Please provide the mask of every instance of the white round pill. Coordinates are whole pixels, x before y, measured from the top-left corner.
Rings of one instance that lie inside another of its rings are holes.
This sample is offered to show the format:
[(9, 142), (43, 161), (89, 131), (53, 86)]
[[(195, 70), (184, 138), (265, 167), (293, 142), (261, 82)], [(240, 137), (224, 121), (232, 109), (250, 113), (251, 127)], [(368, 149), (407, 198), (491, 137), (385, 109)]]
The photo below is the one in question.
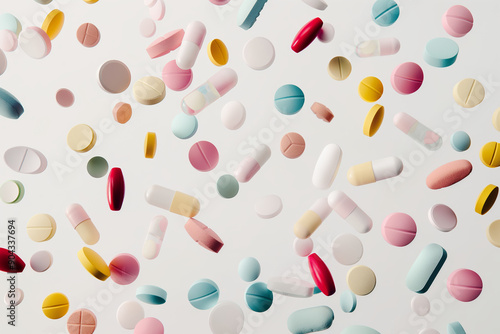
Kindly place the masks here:
[(23, 184), (19, 181), (15, 180), (9, 180), (4, 183), (0, 188), (0, 198), (4, 203), (9, 204), (17, 203), (21, 201), (24, 195), (24, 188)]
[(147, 38), (152, 36), (155, 34), (156, 30), (156, 26), (155, 22), (151, 19), (150, 18), (146, 18), (142, 20), (139, 27), (140, 32), (142, 36)]
[(4, 52), (1, 49), (0, 51), (0, 75), (2, 75), (5, 71), (7, 67), (7, 59)]
[(243, 57), (246, 64), (251, 68), (255, 70), (262, 70), (266, 69), (271, 66), (274, 61), (275, 57), (275, 50), (273, 44), (267, 39), (263, 37), (256, 37), (247, 42), (244, 47), (243, 52)]
[(243, 327), (244, 323), (244, 314), (242, 310), (236, 303), (229, 301), (225, 301), (219, 303), (214, 307), (210, 313), (209, 318), (209, 325), (211, 330), (213, 334), (236, 334), (240, 333)]
[(428, 298), (423, 295), (417, 295), (412, 298), (411, 303), (411, 310), (419, 316), (424, 316), (428, 314), (430, 310), (430, 302)]
[(144, 315), (144, 310), (140, 303), (136, 301), (125, 301), (118, 307), (116, 315), (117, 320), (120, 325), (125, 329), (130, 329), (128, 330), (134, 329), (137, 323), (144, 318), (145, 314)]
[(221, 119), (222, 123), (227, 129), (232, 130), (236, 130), (240, 128), (244, 124), (246, 117), (246, 110), (244, 106), (240, 102), (236, 101), (230, 101), (224, 105), (221, 111)]
[(5, 296), (4, 299), (5, 304), (8, 306), (12, 305), (12, 303), (16, 306), (17, 306), (22, 302), (24, 298), (24, 294), (23, 290), (19, 288), (14, 288), (14, 292), (8, 291)]
[(44, 272), (50, 268), (52, 264), (53, 260), (52, 254), (48, 251), (44, 250), (43, 251), (39, 251), (32, 255), (31, 259), (30, 260), (30, 265), (33, 270), (37, 272)]
[(319, 32), (317, 36), (317, 37), (321, 42), (326, 43), (331, 42), (333, 39), (335, 35), (335, 31), (333, 25), (330, 24), (325, 22)]
[(456, 227), (457, 223), (457, 219), (456, 215), (453, 210), (449, 207), (443, 204), (436, 204), (429, 209), (428, 215), (431, 222), (437, 229), (443, 232), (448, 232), (452, 230)]
[(332, 248), (334, 257), (340, 264), (347, 265), (352, 265), (358, 262), (361, 258), (363, 254), (363, 246), (359, 238), (351, 234), (341, 234), (334, 239), (332, 243)]
[(293, 246), (295, 251), (298, 255), (302, 257), (306, 257), (311, 254), (312, 250), (313, 250), (314, 246), (313, 240), (310, 238), (303, 239), (297, 238), (294, 239)]
[(420, 334), (440, 334), (440, 332), (434, 329), (428, 328), (427, 329), (423, 329), (423, 330), (418, 333)]
[(49, 54), (51, 50), (51, 41), (49, 37), (46, 32), (41, 29), (37, 27), (28, 27), (21, 32), (19, 36), (19, 45), (24, 52), (29, 56), (35, 59), (39, 59), (43, 58)]
[(270, 195), (260, 198), (255, 202), (254, 209), (257, 215), (262, 218), (267, 219), (272, 218), (276, 216), (281, 212), (283, 207), (282, 202), (280, 197), (276, 195)]
[(6, 52), (11, 52), (16, 50), (18, 45), (18, 38), (16, 34), (12, 31), (7, 29), (2, 29), (4, 30), (0, 30), (0, 49)]

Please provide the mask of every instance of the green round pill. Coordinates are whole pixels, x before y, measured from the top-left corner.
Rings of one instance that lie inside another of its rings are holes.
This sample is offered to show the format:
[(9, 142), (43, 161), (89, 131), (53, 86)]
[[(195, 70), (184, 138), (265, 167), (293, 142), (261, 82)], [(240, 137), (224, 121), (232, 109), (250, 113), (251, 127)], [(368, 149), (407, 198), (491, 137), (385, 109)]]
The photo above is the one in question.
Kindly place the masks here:
[(88, 161), (87, 168), (87, 170), (90, 175), (95, 178), (100, 178), (106, 175), (108, 171), (108, 162), (103, 157), (97, 156), (92, 158)]
[(231, 176), (233, 175), (226, 174), (226, 175), (221, 176), (217, 182), (217, 190), (220, 195), (224, 198), (232, 198), (236, 196), (239, 190), (239, 184), (235, 177)]

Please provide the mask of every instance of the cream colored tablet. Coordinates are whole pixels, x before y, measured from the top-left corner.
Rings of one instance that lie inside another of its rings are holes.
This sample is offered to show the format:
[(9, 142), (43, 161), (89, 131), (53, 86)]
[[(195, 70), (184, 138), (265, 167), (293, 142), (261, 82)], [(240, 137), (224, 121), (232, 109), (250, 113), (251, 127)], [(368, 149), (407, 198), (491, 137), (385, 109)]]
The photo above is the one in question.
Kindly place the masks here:
[(56, 231), (56, 223), (53, 217), (47, 214), (37, 214), (29, 219), (27, 223), (27, 233), (31, 240), (37, 242), (41, 242), (50, 240), (54, 235)]
[(453, 96), (456, 102), (461, 106), (465, 108), (471, 108), (476, 106), (482, 102), (485, 96), (485, 90), (483, 86), (479, 81), (469, 78), (468, 78), (461, 81), (454, 86), (453, 91)]
[(350, 61), (346, 58), (341, 56), (337, 56), (337, 57), (332, 58), (329, 63), (327, 69), (330, 76), (334, 79), (338, 81), (340, 81), (344, 80), (348, 78), (351, 72), (352, 68)]
[(491, 244), (497, 247), (500, 247), (500, 220), (495, 220), (495, 221), (491, 223), (487, 229), (487, 238)]
[(359, 266), (352, 267), (347, 274), (347, 282), (350, 290), (357, 295), (363, 296), (368, 294), (372, 292), (376, 285), (376, 277), (374, 273), (371, 269), (367, 267), (362, 265), (357, 265)]
[(93, 129), (89, 126), (85, 124), (79, 124), (72, 128), (69, 132), (67, 136), (67, 143), (70, 148), (75, 151), (81, 153), (86, 152), (93, 148), (96, 142), (96, 134)]
[(147, 76), (142, 78), (135, 83), (133, 87), (133, 94), (136, 101), (142, 104), (147, 105), (152, 105), (156, 104), (160, 102), (164, 99), (166, 91), (165, 85), (163, 81), (159, 78), (151, 76)]
[(497, 108), (493, 114), (492, 121), (493, 125), (497, 131), (500, 131), (500, 108)]

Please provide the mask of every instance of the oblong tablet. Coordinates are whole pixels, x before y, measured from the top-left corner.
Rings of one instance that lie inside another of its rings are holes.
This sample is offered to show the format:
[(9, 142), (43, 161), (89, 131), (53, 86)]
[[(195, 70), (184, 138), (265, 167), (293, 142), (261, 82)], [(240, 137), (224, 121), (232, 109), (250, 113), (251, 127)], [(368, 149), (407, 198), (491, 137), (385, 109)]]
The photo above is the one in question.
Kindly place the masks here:
[(381, 333), (369, 327), (361, 325), (352, 325), (342, 330), (343, 331), (339, 334), (381, 334)]
[(491, 209), (495, 202), (497, 198), (499, 192), (499, 188), (497, 186), (490, 184), (484, 188), (478, 197), (476, 201), (475, 210), (475, 212), (480, 214), (483, 215), (485, 214)]
[(313, 284), (294, 277), (286, 277), (280, 276), (270, 278), (267, 283), (267, 288), (275, 293), (282, 294), (282, 295), (300, 298), (305, 298), (313, 296), (315, 286)]
[(327, 296), (329, 296), (335, 293), (336, 289), (331, 272), (323, 261), (316, 253), (311, 253), (308, 257), (309, 268), (314, 281), (319, 289)]
[(24, 52), (29, 56), (35, 59), (39, 59), (43, 58), (49, 54), (51, 50), (51, 42), (50, 38), (45, 31), (37, 27), (33, 26), (25, 29), (20, 33), (19, 38), (19, 45)]
[(123, 175), (121, 168), (115, 167), (110, 170), (108, 177), (107, 186), (107, 197), (109, 208), (113, 211), (119, 211), (122, 206), (125, 194), (125, 183)]
[(109, 60), (102, 65), (98, 73), (99, 84), (101, 88), (107, 92), (112, 94), (116, 94), (120, 93), (124, 91), (129, 87), (131, 80), (131, 74), (129, 68), (122, 62), (118, 60)]
[(311, 44), (313, 40), (317, 37), (323, 25), (323, 21), (318, 17), (313, 19), (308, 22), (299, 30), (294, 39), (292, 43), (291, 48), (294, 52), (298, 53), (304, 49)]
[(19, 273), (23, 271), (25, 267), (25, 263), (15, 252), (13, 253), (7, 249), (0, 247), (0, 271), (11, 273)]
[(427, 176), (426, 183), (427, 187), (431, 189), (439, 189), (450, 186), (460, 181), (466, 177), (471, 173), (473, 167), (471, 163), (467, 160), (457, 160), (443, 165), (439, 167), (433, 171)]
[(146, 49), (149, 56), (153, 59), (167, 54), (176, 49), (180, 46), (185, 33), (183, 29), (178, 29), (169, 32), (153, 41)]
[(412, 291), (419, 293), (424, 293), (428, 290), (447, 258), (447, 253), (440, 245), (432, 243), (426, 246), (420, 253), (412, 265), (406, 277), (406, 286)]
[(325, 146), (317, 160), (314, 171), (313, 170), (312, 181), (313, 185), (321, 189), (325, 189), (329, 188), (332, 184), (338, 172), (340, 165), (342, 157), (342, 150), (337, 144), (332, 143)]
[(19, 100), (10, 93), (4, 89), (0, 87), (0, 115), (12, 119), (17, 119), (24, 113), (24, 109)]
[(194, 218), (190, 218), (186, 223), (184, 227), (193, 240), (203, 247), (215, 253), (218, 253), (224, 244), (218, 235), (212, 230), (205, 225)]
[(86, 270), (96, 278), (104, 282), (111, 274), (110, 269), (106, 263), (98, 253), (87, 247), (84, 247), (78, 251), (78, 258)]
[(455, 63), (459, 52), (458, 44), (454, 41), (448, 38), (434, 38), (428, 42), (425, 48), (424, 56), (424, 60), (430, 65), (436, 67), (442, 68), (450, 66)]
[(428, 215), (430, 220), (435, 227), (439, 230), (443, 232), (448, 232), (452, 230), (456, 227), (457, 223), (457, 218), (455, 212), (449, 207), (443, 204), (436, 204), (430, 208)]
[(47, 160), (45, 156), (40, 152), (34, 149), (27, 147), (22, 146), (19, 146), (8, 149), (4, 154), (4, 160), (7, 165), (13, 170), (25, 174), (37, 174), (42, 172), (46, 169), (47, 165)]
[(244, 322), (244, 314), (240, 307), (236, 303), (229, 301), (224, 301), (217, 304), (211, 311), (209, 317), (209, 326), (213, 334), (236, 334), (240, 333), (243, 328)]
[(325, 330), (331, 327), (334, 319), (334, 315), (333, 311), (330, 307), (326, 306), (317, 306), (313, 307), (299, 310), (294, 312), (288, 317), (287, 324), (288, 330), (293, 334), (303, 334)]

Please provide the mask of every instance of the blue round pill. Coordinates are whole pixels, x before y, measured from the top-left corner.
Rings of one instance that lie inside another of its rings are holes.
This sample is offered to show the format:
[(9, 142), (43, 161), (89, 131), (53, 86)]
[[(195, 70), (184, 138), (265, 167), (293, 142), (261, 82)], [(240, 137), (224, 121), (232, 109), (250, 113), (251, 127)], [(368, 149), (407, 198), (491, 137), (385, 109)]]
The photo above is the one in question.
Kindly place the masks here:
[(281, 86), (275, 93), (274, 100), (275, 106), (280, 113), (287, 115), (293, 115), (300, 111), (304, 104), (305, 100), (304, 94), (302, 90), (298, 87), (291, 84)]
[(471, 140), (469, 136), (466, 132), (462, 131), (458, 131), (454, 133), (453, 133), (451, 137), (451, 145), (455, 151), (461, 152), (465, 151), (470, 147), (471, 141)]
[(273, 293), (268, 289), (266, 284), (261, 282), (256, 282), (249, 286), (246, 291), (245, 295), (245, 299), (248, 307), (253, 311), (258, 312), (264, 312), (268, 310), (272, 306), (273, 300)]
[(340, 297), (340, 305), (342, 310), (347, 313), (350, 313), (354, 311), (357, 305), (357, 300), (355, 294), (349, 290), (345, 290), (347, 291), (343, 291)]
[(241, 279), (247, 282), (251, 282), (255, 280), (259, 277), (261, 269), (260, 264), (257, 259), (256, 259), (252, 257), (248, 257), (243, 259), (239, 262), (238, 272)]
[(188, 299), (192, 306), (198, 309), (202, 310), (206, 310), (211, 308), (217, 304), (219, 297), (219, 289), (216, 283), (209, 279), (202, 279), (195, 282), (190, 288), (188, 292)]
[(197, 131), (198, 127), (198, 122), (196, 116), (188, 115), (184, 113), (180, 113), (175, 116), (172, 122), (171, 127), (173, 134), (177, 137), (181, 139), (188, 139), (192, 137)]
[(150, 304), (156, 305), (165, 304), (167, 297), (167, 292), (163, 289), (157, 286), (151, 285), (144, 285), (136, 288), (136, 297), (143, 302)]
[(429, 41), (425, 47), (424, 56), (424, 60), (430, 65), (436, 67), (442, 68), (450, 66), (455, 63), (457, 56), (459, 52), (459, 48), (458, 44), (454, 41), (448, 38), (436, 38)]
[(398, 5), (395, 1), (391, 0), (377, 0), (372, 7), (372, 17), (375, 23), (381, 26), (385, 27), (394, 24), (399, 17), (400, 13), (400, 10)]

